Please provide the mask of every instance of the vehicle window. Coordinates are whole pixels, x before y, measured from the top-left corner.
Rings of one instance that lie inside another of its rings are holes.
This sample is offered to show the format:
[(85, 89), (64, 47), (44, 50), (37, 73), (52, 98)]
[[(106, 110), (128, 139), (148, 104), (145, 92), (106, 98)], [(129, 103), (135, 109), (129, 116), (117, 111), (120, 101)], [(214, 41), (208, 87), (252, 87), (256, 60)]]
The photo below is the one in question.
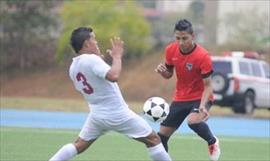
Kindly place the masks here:
[(265, 73), (266, 78), (270, 78), (270, 68), (269, 64), (263, 64), (263, 68)]
[(232, 66), (231, 62), (214, 61), (213, 62), (213, 66), (214, 72), (219, 72), (223, 74), (233, 73), (232, 72)]
[(259, 63), (253, 63), (251, 64), (252, 70), (252, 72), (253, 76), (262, 77), (262, 72), (260, 68)]
[(252, 75), (250, 71), (249, 64), (246, 62), (241, 62), (240, 60), (239, 65), (240, 73), (243, 74), (248, 75)]

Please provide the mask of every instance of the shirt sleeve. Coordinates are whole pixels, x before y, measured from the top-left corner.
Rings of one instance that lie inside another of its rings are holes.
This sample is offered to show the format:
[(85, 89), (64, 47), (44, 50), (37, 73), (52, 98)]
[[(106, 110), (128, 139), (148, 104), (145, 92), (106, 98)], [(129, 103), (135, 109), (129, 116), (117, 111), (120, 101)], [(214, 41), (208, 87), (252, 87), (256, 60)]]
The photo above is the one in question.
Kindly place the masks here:
[(209, 77), (213, 72), (212, 61), (209, 55), (207, 54), (203, 57), (202, 62), (200, 66), (201, 72), (202, 77), (205, 78)]
[(95, 57), (93, 65), (92, 67), (93, 71), (97, 76), (105, 79), (107, 73), (110, 69), (111, 68), (103, 59), (98, 56), (96, 56), (96, 59)]

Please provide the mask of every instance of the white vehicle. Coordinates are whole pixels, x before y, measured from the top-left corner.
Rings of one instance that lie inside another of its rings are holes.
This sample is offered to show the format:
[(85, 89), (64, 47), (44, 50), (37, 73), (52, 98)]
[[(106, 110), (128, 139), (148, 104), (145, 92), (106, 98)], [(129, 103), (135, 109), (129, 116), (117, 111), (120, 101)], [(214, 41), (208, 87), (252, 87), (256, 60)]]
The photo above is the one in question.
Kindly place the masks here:
[(264, 61), (255, 59), (247, 58), (240, 56), (242, 52), (234, 52), (236, 56), (214, 56), (212, 57), (214, 72), (212, 76), (212, 81), (215, 100), (215, 104), (222, 106), (230, 106), (235, 113), (244, 113), (251, 114), (255, 108), (266, 108), (270, 109), (270, 75), (269, 64)]

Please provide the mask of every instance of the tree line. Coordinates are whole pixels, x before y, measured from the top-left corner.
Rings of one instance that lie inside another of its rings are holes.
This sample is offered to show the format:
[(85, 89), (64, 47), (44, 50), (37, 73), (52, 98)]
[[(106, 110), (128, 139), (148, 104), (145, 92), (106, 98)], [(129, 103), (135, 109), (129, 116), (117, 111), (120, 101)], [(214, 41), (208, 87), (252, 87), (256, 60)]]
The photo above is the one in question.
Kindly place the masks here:
[[(164, 45), (173, 39), (173, 25), (177, 19), (188, 17), (198, 26), (203, 22), (202, 17), (199, 17), (203, 9), (202, 5), (196, 1), (190, 5), (190, 9), (186, 12), (181, 12), (177, 15), (166, 14), (154, 20), (149, 20), (144, 17), (142, 5), (136, 1), (121, 1), (117, 0), (101, 1), (42, 1), (6, 0), (0, 2), (0, 43), (1, 47), (0, 54), (0, 71), (23, 70), (39, 67), (46, 67), (59, 62), (64, 62), (72, 57), (74, 53), (69, 46), (69, 37), (72, 30), (79, 26), (90, 26), (94, 29), (102, 51), (103, 52), (110, 47), (110, 37), (115, 36), (120, 36), (125, 42), (126, 53), (124, 58), (128, 60), (141, 57), (149, 53), (150, 49), (163, 49)], [(251, 19), (248, 11), (244, 13), (237, 12), (227, 15), (223, 20), (219, 20), (219, 23), (225, 23), (227, 27), (230, 39), (219, 47), (228, 50), (256, 50), (269, 52), (270, 37), (269, 30), (269, 23), (266, 22), (267, 15), (253, 11)]]

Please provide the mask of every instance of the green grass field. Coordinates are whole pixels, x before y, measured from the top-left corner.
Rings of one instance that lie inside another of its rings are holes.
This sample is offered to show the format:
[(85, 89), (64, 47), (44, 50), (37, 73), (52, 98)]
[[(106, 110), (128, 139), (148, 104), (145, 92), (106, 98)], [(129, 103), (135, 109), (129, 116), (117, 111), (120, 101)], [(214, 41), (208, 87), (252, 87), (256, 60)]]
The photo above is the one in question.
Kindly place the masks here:
[[(22, 161), (27, 160), (43, 161), (47, 160), (63, 145), (72, 141), (76, 138), (79, 131), (72, 130), (50, 129), (15, 128), (11, 127), (1, 127), (1, 147), (0, 160), (3, 161), (9, 160), (10, 161)], [(88, 150), (74, 158), (73, 160), (88, 160), (111, 161), (109, 160), (118, 161), (126, 161), (130, 160), (137, 161), (150, 160), (147, 153), (146, 149), (143, 144), (126, 138), (125, 136), (115, 133), (108, 133), (95, 142)], [(270, 161), (270, 143), (269, 138), (257, 138), (235, 137), (220, 137), (221, 147), (222, 148), (221, 161)], [(207, 150), (205, 142), (198, 137), (193, 135), (180, 135), (178, 134), (173, 136), (170, 142), (170, 148), (169, 152), (174, 161), (192, 161), (194, 160), (199, 161), (208, 160)]]

